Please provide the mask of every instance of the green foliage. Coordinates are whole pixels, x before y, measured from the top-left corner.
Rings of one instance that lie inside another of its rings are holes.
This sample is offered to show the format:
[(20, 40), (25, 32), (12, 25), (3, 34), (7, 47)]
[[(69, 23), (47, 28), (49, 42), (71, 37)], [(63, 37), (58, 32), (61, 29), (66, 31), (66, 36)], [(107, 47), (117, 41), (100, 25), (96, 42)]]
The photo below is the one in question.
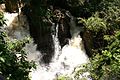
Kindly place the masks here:
[(84, 4), (85, 0), (67, 0), (67, 4), (72, 7), (76, 7)]
[[(22, 40), (16, 40), (10, 41), (8, 36), (7, 35), (4, 30), (0, 29), (0, 75), (2, 75), (5, 79), (6, 80), (30, 80), (29, 75), (29, 74), (31, 70), (31, 69), (36, 67), (35, 63), (32, 61), (28, 62), (30, 61), (27, 61), (27, 54), (24, 49), (24, 48), (27, 43), (29, 43), (30, 39), (28, 38), (26, 38)], [(3, 12), (0, 12), (0, 26), (3, 26), (5, 23), (4, 15)]]
[(0, 25), (1, 27), (4, 23), (5, 25), (5, 21), (3, 12), (0, 11)]
[(27, 38), (23, 40), (18, 40), (10, 41), (6, 34), (3, 32), (1, 32), (0, 35), (0, 74), (4, 76), (6, 80), (30, 80), (28, 74), (29, 76), (29, 73), (31, 69), (31, 68), (35, 68), (35, 65), (33, 61), (30, 62), (26, 60), (27, 56), (27, 55), (24, 49), (25, 44), (28, 43), (29, 43), (29, 39)]
[(77, 74), (77, 76), (79, 76), (83, 73), (85, 72), (89, 72), (91, 77), (93, 78), (91, 79), (98, 80), (119, 80), (120, 78), (120, 44), (119, 46), (120, 42), (120, 31), (118, 31), (114, 33), (116, 34), (109, 37), (108, 35), (106, 36), (105, 34), (105, 40), (109, 41), (108, 42), (108, 45), (105, 50), (102, 50), (102, 54), (93, 54), (95, 55), (91, 58), (90, 59), (90, 63), (85, 65), (85, 68), (81, 69), (80, 69), (76, 72)]
[(4, 3), (6, 1), (4, 0), (0, 0), (0, 4)]
[[(120, 29), (119, 25), (120, 21), (120, 15), (119, 17), (120, 11), (120, 1), (118, 0), (104, 0), (98, 5), (97, 10), (97, 17), (95, 16), (94, 18), (94, 16), (87, 19), (83, 19), (80, 21), (84, 22), (84, 23), (86, 30), (90, 30), (93, 33), (97, 33), (92, 35), (93, 37), (94, 35), (94, 41), (93, 39), (94, 45), (96, 41), (97, 43), (96, 39), (103, 38), (106, 42), (106, 46), (102, 46), (104, 47), (102, 49), (98, 49), (101, 47), (99, 47), (96, 49), (95, 50), (97, 54), (94, 54), (90, 60), (90, 64), (87, 64), (85, 70), (87, 70), (90, 74), (91, 77), (95, 80), (119, 80), (120, 78), (120, 60), (120, 45), (119, 47), (120, 41), (120, 33), (119, 29)], [(99, 33), (102, 31), (104, 33)], [(103, 34), (102, 36), (97, 36), (100, 35)], [(80, 70), (79, 70), (81, 72), (85, 72)], [(103, 24), (105, 25), (100, 25)], [(102, 45), (101, 43), (100, 45)]]
[(102, 18), (107, 21), (107, 25), (109, 29), (119, 29), (120, 18), (119, 13), (120, 15), (120, 1), (119, 0), (115, 0), (111, 1), (107, 0), (109, 1), (103, 1), (100, 6), (102, 6), (102, 10), (100, 12)]
[(79, 18), (80, 19), (79, 23), (83, 23), (84, 24), (86, 29), (91, 31), (98, 32), (102, 30), (102, 31), (106, 31), (107, 29), (106, 23), (105, 20), (104, 20), (101, 18), (99, 18), (97, 12), (94, 16), (87, 19)]
[(60, 75), (57, 79), (58, 80), (73, 80), (69, 77), (64, 75)]
[[(75, 80), (81, 80), (80, 78), (81, 74), (85, 73), (86, 72), (90, 73), (91, 78), (94, 80), (119, 80), (120, 78), (120, 29), (120, 0), (91, 0), (89, 4), (87, 6), (83, 6), (85, 7), (89, 14), (90, 13), (94, 16), (87, 17), (83, 16), (79, 18), (79, 23), (82, 23), (84, 25), (85, 29), (85, 31), (90, 31), (92, 34), (93, 40), (91, 40), (94, 45), (101, 45), (98, 47), (97, 48), (93, 47), (92, 49), (90, 48), (93, 54), (93, 55), (90, 59), (90, 63), (86, 64), (82, 69), (80, 68), (79, 67), (77, 71), (75, 71)], [(100, 44), (95, 44), (98, 42), (100, 42)], [(100, 46), (103, 45), (102, 48)], [(85, 13), (84, 10), (83, 13)], [(97, 40), (101, 39), (100, 40), (100, 41)], [(105, 40), (105, 44), (104, 42)]]
[[(120, 26), (120, 0), (66, 0), (62, 2), (67, 2), (65, 7), (67, 7), (71, 12), (73, 14), (80, 17), (79, 19), (80, 19), (79, 23), (81, 23), (84, 25), (85, 29), (85, 31), (88, 31), (92, 33), (93, 40), (91, 40), (94, 45), (99, 45), (101, 45), (96, 48), (90, 50), (92, 51), (93, 50), (96, 52), (95, 53), (90, 59), (90, 63), (85, 66), (81, 70), (81, 68), (75, 72), (75, 77), (73, 77), (77, 80), (81, 80), (79, 76), (85, 72), (89, 72), (91, 77), (95, 80), (119, 80), (120, 78), (120, 31), (119, 32)], [(21, 77), (23, 78), (22, 80), (27, 80), (28, 78), (28, 74), (33, 65), (31, 62), (26, 61), (26, 54), (23, 48), (28, 41), (29, 40), (19, 40), (21, 41), (16, 40), (13, 42), (9, 41), (4, 34), (5, 33), (1, 33), (0, 40), (0, 62), (1, 66), (0, 67), (0, 73), (7, 78), (9, 78), (11, 80), (21, 80)], [(62, 8), (63, 5), (55, 2), (59, 2), (59, 0), (34, 0), (30, 0), (30, 7), (32, 11), (31, 13), (35, 16), (30, 16), (33, 23), (36, 26), (40, 25), (40, 29), (42, 25), (42, 21), (45, 20), (50, 19), (53, 13), (52, 14), (52, 10), (48, 9), (49, 6), (51, 6), (47, 4), (47, 1), (49, 1), (51, 4), (54, 3), (59, 5), (53, 5), (56, 9), (56, 6)], [(70, 80), (71, 78), (64, 76), (60, 76), (59, 75), (58, 80)], [(2, 25), (4, 24), (3, 13), (0, 13), (0, 24)], [(23, 0), (21, 1), (29, 3), (29, 0)], [(45, 31), (46, 34), (49, 31)], [(106, 41), (106, 42), (104, 46), (104, 41)], [(101, 43), (97, 44), (97, 42), (99, 42)], [(41, 28), (45, 28), (46, 29), (47, 28), (43, 27)], [(15, 0), (16, 1), (18, 1), (19, 0)], [(19, 56), (16, 55), (20, 54), (19, 55)], [(13, 0), (12, 1), (14, 2), (14, 0)], [(102, 44), (102, 49), (101, 47)]]
[[(120, 12), (120, 1), (118, 0), (100, 0), (102, 1), (93, 0), (95, 1), (90, 1), (89, 5), (91, 6), (87, 7), (86, 7), (89, 11), (87, 12), (91, 13), (92, 12), (92, 15), (94, 15), (87, 18), (81, 18), (80, 16), (79, 21), (79, 23), (82, 23), (84, 25), (86, 33), (88, 31), (90, 31), (92, 34), (93, 38), (92, 42), (94, 45), (93, 44), (93, 49), (97, 49), (94, 51), (98, 51), (99, 48), (100, 51), (106, 47), (108, 43), (107, 41), (103, 39), (104, 35), (114, 35), (114, 33), (115, 31), (120, 29), (120, 14), (119, 16)], [(98, 4), (98, 5), (95, 5), (95, 6), (91, 4)], [(91, 8), (95, 9), (93, 10), (95, 11), (91, 11), (92, 10)], [(96, 6), (96, 9), (93, 8)], [(99, 2), (99, 4), (97, 3)]]

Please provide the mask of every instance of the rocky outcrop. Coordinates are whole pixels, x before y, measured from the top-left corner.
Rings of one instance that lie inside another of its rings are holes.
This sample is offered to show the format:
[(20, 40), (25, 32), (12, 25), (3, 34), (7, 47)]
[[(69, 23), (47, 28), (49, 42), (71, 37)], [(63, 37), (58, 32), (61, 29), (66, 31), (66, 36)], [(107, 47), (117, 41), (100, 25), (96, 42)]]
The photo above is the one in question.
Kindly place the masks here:
[(86, 50), (87, 55), (90, 57), (92, 56), (93, 43), (93, 37), (91, 32), (86, 30), (87, 31), (82, 32), (81, 35), (83, 39), (84, 46)]
[(107, 43), (105, 39), (104, 41), (104, 32), (102, 30), (100, 31), (96, 34), (92, 31), (89, 30), (85, 30), (82, 34), (85, 47), (86, 51), (86, 52), (90, 58), (93, 54), (94, 53), (101, 53), (101, 49), (103, 49), (106, 45), (107, 47)]
[[(37, 8), (35, 8), (39, 6), (31, 5), (33, 6), (29, 5), (26, 5), (22, 10), (27, 17), (28, 19), (30, 28), (29, 28), (31, 36), (34, 38), (34, 42), (37, 44), (37, 48), (43, 55), (42, 61), (45, 63), (49, 63), (51, 61), (52, 57), (54, 54), (54, 46), (52, 36), (51, 34), (55, 35), (56, 31), (56, 25), (58, 25), (58, 37), (61, 47), (62, 47), (66, 44), (68, 43), (68, 38), (71, 38), (70, 30), (70, 26), (69, 24), (70, 18), (65, 14), (65, 10), (55, 9), (51, 10), (53, 14), (49, 19), (49, 20), (42, 16), (38, 15), (38, 13), (36, 13)], [(56, 24), (55, 25), (54, 28), (52, 28), (52, 23)], [(43, 20), (45, 19), (46, 21)]]
[(5, 0), (5, 3), (6, 11), (11, 13), (14, 12), (18, 12), (18, 7), (17, 0)]
[(71, 37), (70, 28), (69, 22), (70, 24), (70, 17), (66, 15), (66, 11), (64, 9), (63, 11), (58, 9), (56, 9), (54, 10), (53, 21), (54, 23), (58, 24), (58, 37), (61, 47), (62, 47), (66, 44), (68, 43), (68, 39), (72, 38)]
[(38, 49), (41, 53), (42, 54), (43, 54), (42, 60), (39, 61), (43, 61), (45, 63), (49, 63), (51, 61), (52, 57), (54, 54), (54, 48), (51, 32), (51, 26), (44, 22), (43, 23), (42, 17), (38, 15), (35, 11), (37, 10), (36, 6), (31, 6), (27, 5), (23, 8), (22, 9), (23, 13), (26, 15), (28, 20), (29, 24), (30, 35), (33, 37), (34, 41), (35, 44), (36, 42), (37, 46), (37, 51)]

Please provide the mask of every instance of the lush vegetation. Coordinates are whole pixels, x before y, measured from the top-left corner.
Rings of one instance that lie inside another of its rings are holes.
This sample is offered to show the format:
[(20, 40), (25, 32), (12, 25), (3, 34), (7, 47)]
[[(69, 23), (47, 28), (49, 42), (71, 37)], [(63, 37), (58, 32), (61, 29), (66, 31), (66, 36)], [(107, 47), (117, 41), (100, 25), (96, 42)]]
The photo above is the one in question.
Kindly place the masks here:
[[(77, 23), (83, 24), (84, 28), (84, 32), (93, 33), (91, 34), (92, 38), (90, 45), (92, 42), (92, 47), (88, 47), (91, 49), (92, 56), (90, 59), (90, 63), (87, 64), (82, 66), (82, 67), (84, 66), (85, 67), (81, 69), (81, 68), (77, 70), (74, 74), (75, 74), (74, 79), (77, 80), (87, 80), (83, 77), (84, 78), (80, 78), (80, 74), (81, 75), (86, 72), (89, 72), (90, 74), (89, 76), (94, 80), (119, 80), (120, 78), (120, 58), (120, 22), (120, 1), (118, 0), (91, 0), (88, 4), (87, 6), (85, 2), (84, 5), (81, 6), (84, 8), (86, 8), (87, 12), (85, 11), (81, 12), (86, 14), (87, 13), (91, 15), (89, 16), (84, 16), (82, 15), (78, 17), (79, 22)], [(68, 80), (68, 78), (64, 76), (58, 78), (58, 80)], [(97, 5), (92, 5), (95, 4)]]
[(29, 75), (30, 72), (32, 68), (35, 68), (35, 64), (32, 60), (31, 62), (27, 61), (27, 52), (25, 52), (24, 48), (27, 42), (28, 44), (30, 40), (29, 38), (22, 39), (24, 40), (13, 40), (11, 41), (7, 35), (2, 27), (2, 26), (4, 23), (4, 18), (3, 13), (0, 13), (0, 25), (1, 23), (0, 32), (0, 75), (2, 75), (3, 76), (5, 80), (30, 80)]
[[(120, 11), (120, 5), (119, 7), (120, 1), (118, 0), (104, 0), (98, 5), (98, 9), (97, 10), (93, 16), (88, 18), (89, 19), (83, 19), (84, 25), (86, 29), (93, 33), (92, 35), (93, 37), (93, 52), (92, 50), (93, 55), (91, 59), (90, 60), (91, 63), (87, 65), (87, 71), (90, 72), (91, 77), (96, 80), (119, 80), (120, 78), (119, 73), (120, 75), (120, 63), (119, 65), (120, 57), (120, 45), (119, 47), (120, 41), (120, 29), (119, 31), (120, 25), (120, 15), (119, 17)], [(97, 12), (97, 17), (96, 15)], [(101, 6), (101, 10), (100, 8)], [(102, 36), (99, 36), (100, 35)], [(97, 42), (98, 41), (100, 42)]]
[(2, 10), (1, 12), (0, 10), (0, 26), (4, 25), (5, 23), (6, 25), (5, 20), (3, 14)]
[[(89, 72), (91, 77), (95, 80), (119, 80), (120, 78), (120, 0), (21, 0), (25, 3), (28, 4), (30, 9), (28, 9), (28, 14), (32, 14), (29, 11), (32, 10), (32, 13), (36, 15), (31, 17), (33, 17), (34, 22), (35, 26), (42, 25), (36, 21), (48, 20), (51, 18), (52, 14), (52, 10), (50, 7), (52, 4), (53, 8), (69, 10), (72, 14), (74, 16), (78, 17), (78, 23), (79, 25), (84, 27), (84, 33), (86, 32), (91, 33), (92, 40), (87, 44), (90, 44), (90, 48), (89, 46), (90, 51), (91, 52), (87, 54), (92, 54), (91, 58), (90, 59), (90, 63), (84, 66), (84, 68), (75, 72), (75, 79), (80, 80), (79, 75), (80, 75), (85, 72)], [(31, 67), (32, 67), (31, 63), (27, 62), (25, 58), (26, 58), (26, 54), (23, 49), (24, 46), (26, 42), (29, 42), (27, 40), (21, 41), (10, 42), (4, 34), (4, 32), (1, 32), (0, 41), (0, 47), (1, 51), (0, 55), (0, 64), (2, 64), (2, 66), (0, 66), (0, 73), (7, 78), (11, 79), (12, 80), (17, 80), (22, 76), (25, 80), (28, 78), (28, 74)], [(69, 78), (68, 77), (60, 76), (58, 80), (69, 80)], [(0, 13), (0, 25), (4, 24), (3, 15), (2, 17)], [(17, 57), (16, 53), (18, 53), (22, 55), (18, 57)], [(13, 69), (18, 69), (13, 71), (12, 72)], [(15, 71), (19, 71), (20, 72), (15, 72)], [(14, 74), (14, 73), (18, 73), (19, 74)], [(21, 76), (17, 75), (22, 74)], [(16, 76), (19, 77), (19, 78), (16, 78)], [(6, 73), (6, 69), (7, 67), (7, 71)], [(15, 0), (18, 1), (20, 0)], [(45, 31), (45, 26), (44, 29)]]

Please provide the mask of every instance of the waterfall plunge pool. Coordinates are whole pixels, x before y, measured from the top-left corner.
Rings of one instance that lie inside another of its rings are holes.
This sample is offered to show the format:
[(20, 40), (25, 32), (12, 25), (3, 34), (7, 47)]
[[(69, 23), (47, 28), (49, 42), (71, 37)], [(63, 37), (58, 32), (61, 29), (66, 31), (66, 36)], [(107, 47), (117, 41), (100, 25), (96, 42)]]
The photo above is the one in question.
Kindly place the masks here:
[[(36, 50), (36, 46), (33, 42), (27, 45), (26, 48), (27, 52), (29, 53), (28, 56), (28, 60), (33, 60), (35, 61), (37, 65), (37, 69), (36, 70), (32, 70), (32, 72), (30, 74), (31, 80), (55, 80), (56, 76), (62, 75), (66, 75), (71, 76), (74, 69), (75, 68), (80, 65), (84, 63), (87, 63), (89, 61), (88, 56), (87, 56), (85, 51), (84, 48), (82, 41), (82, 38), (80, 36), (76, 35), (72, 36), (72, 38), (73, 39), (69, 40), (69, 44), (65, 45), (61, 50), (60, 47), (58, 39), (58, 24), (56, 27), (56, 35), (52, 35), (53, 37), (55, 48), (55, 54), (52, 59), (51, 63), (48, 65), (43, 64), (39, 64), (39, 61), (41, 57), (42, 56), (40, 52)], [(16, 27), (16, 28), (12, 34), (13, 35), (8, 35), (12, 38), (20, 39), (26, 37), (24, 36), (29, 36), (29, 31), (25, 31), (27, 30), (19, 27), (15, 25), (10, 25), (13, 24), (13, 20), (15, 20), (17, 15), (16, 13), (10, 14), (6, 13), (5, 16), (6, 19), (7, 17), (7, 22), (6, 22), (8, 26), (8, 28), (10, 27)], [(26, 19), (25, 15), (23, 18), (25, 18), (24, 20), (20, 20), (23, 21), (28, 20)], [(19, 23), (18, 21), (16, 22), (14, 23), (16, 24), (20, 24)], [(15, 34), (18, 33), (19, 33), (19, 35)], [(27, 27), (29, 26), (27, 23)], [(13, 28), (11, 28), (12, 31)], [(22, 33), (24, 32), (25, 34)], [(23, 23), (25, 22), (21, 22)], [(53, 26), (55, 26), (54, 24)]]

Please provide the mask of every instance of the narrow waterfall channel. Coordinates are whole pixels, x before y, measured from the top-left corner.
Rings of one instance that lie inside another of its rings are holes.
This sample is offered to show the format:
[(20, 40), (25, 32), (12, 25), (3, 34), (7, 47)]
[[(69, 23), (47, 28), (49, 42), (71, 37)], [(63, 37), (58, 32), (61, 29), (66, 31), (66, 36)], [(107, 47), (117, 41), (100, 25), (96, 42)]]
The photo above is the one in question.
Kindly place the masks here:
[[(72, 73), (75, 67), (76, 67), (84, 63), (87, 63), (88, 62), (88, 58), (85, 52), (84, 46), (82, 42), (82, 37), (81, 39), (80, 35), (72, 35), (72, 39), (70, 41), (69, 39), (69, 44), (65, 45), (61, 50), (58, 39), (58, 27), (59, 27), (57, 23), (56, 27), (54, 23), (53, 22), (53, 27), (55, 27), (56, 31), (55, 29), (55, 34), (52, 34), (52, 35), (54, 42), (55, 50), (55, 54), (52, 59), (51, 63), (49, 65), (41, 64), (40, 65), (39, 61), (41, 57), (42, 56), (40, 52), (36, 50), (36, 46), (33, 42), (27, 45), (26, 48), (27, 52), (29, 53), (28, 56), (28, 60), (33, 60), (35, 61), (37, 65), (37, 69), (36, 70), (32, 70), (31, 74), (30, 72), (31, 80), (55, 80), (56, 77), (60, 75), (66, 75), (70, 76)], [(9, 35), (11, 38), (20, 39), (24, 38), (25, 36), (29, 36), (29, 31), (28, 31), (29, 29), (24, 28), (19, 25), (18, 20), (14, 20), (18, 18), (14, 18), (17, 17), (16, 13), (12, 14), (8, 14), (6, 15), (5, 13), (5, 18), (8, 18), (6, 24), (7, 22), (8, 27), (8, 31)], [(21, 17), (26, 19), (22, 20), (21, 20), (23, 24), (28, 26), (28, 25), (27, 21), (24, 20), (27, 20), (25, 16), (23, 16)], [(13, 15), (15, 16), (10, 16)]]
[(55, 26), (54, 22), (52, 26), (54, 29), (54, 26), (56, 30), (54, 31), (56, 31), (55, 34), (52, 34), (54, 45), (55, 50), (54, 51), (55, 54), (53, 58), (53, 61), (56, 61), (58, 59), (61, 52), (60, 49), (61, 51), (61, 49), (58, 38), (58, 26), (59, 28), (58, 24)]

